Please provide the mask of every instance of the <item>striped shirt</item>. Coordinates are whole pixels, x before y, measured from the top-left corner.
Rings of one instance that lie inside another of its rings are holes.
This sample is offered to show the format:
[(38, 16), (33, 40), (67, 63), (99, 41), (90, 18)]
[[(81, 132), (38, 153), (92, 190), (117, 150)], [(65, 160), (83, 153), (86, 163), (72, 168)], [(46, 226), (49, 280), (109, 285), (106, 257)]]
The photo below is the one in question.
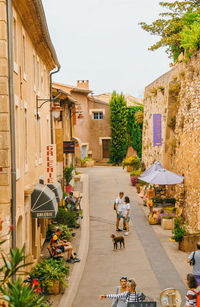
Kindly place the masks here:
[(200, 291), (197, 287), (197, 289), (189, 289), (186, 295), (186, 300), (185, 307), (189, 306), (193, 306), (196, 307), (196, 305), (197, 295)]
[(143, 301), (142, 300), (143, 295), (142, 293), (130, 292), (126, 291), (126, 292), (118, 294), (108, 294), (104, 296), (107, 298), (126, 298), (126, 303), (137, 302)]

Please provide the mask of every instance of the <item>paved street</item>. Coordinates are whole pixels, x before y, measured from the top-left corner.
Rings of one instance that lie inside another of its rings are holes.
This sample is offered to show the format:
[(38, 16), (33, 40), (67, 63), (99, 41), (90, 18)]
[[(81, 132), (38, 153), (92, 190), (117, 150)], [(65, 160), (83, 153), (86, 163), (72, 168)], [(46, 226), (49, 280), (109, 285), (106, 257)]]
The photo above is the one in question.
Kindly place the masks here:
[[(160, 291), (168, 287), (173, 287), (178, 288), (183, 297), (186, 290), (184, 282), (184, 275), (189, 269), (185, 262), (186, 254), (178, 251), (176, 246), (172, 247), (172, 252), (168, 253), (168, 249), (169, 240), (165, 238), (165, 243), (161, 244), (159, 238), (160, 226), (150, 226), (147, 221), (140, 201), (132, 186), (130, 185), (129, 174), (119, 167), (95, 167), (82, 170), (89, 174), (90, 190), (90, 239), (88, 256), (85, 268), (76, 298), (72, 307), (82, 307), (110, 306), (112, 301), (108, 299), (101, 301), (97, 298), (100, 294), (109, 293), (115, 293), (116, 287), (119, 283), (119, 277), (123, 275), (134, 278), (137, 283), (137, 291), (143, 291), (149, 298), (158, 300)], [(124, 191), (125, 195), (129, 196), (131, 200), (132, 212), (132, 221), (130, 224), (130, 231), (129, 235), (126, 239), (126, 248), (114, 252), (110, 235), (115, 232), (115, 212), (113, 209), (113, 203), (119, 191)], [(182, 266), (178, 265), (176, 270), (174, 264), (179, 257), (178, 263), (183, 262)]]

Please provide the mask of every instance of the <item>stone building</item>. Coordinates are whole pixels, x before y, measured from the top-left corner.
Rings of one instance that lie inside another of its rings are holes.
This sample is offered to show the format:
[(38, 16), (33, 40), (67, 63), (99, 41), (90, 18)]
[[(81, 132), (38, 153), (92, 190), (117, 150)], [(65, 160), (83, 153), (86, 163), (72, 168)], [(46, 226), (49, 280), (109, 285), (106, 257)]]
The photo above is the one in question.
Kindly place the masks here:
[[(187, 64), (183, 62), (175, 66), (167, 73), (163, 75), (146, 87), (145, 91), (144, 106), (143, 146), (142, 158), (147, 167), (157, 160), (163, 163), (166, 168), (179, 174), (184, 176), (184, 186), (178, 185), (174, 186), (174, 193), (177, 199), (177, 205), (181, 208), (184, 215), (189, 223), (189, 230), (192, 232), (200, 231), (200, 181), (199, 177), (200, 167), (200, 162), (199, 158), (200, 150), (200, 53), (198, 52), (189, 60)], [(155, 143), (159, 139), (158, 144)]]
[[(36, 209), (44, 199), (51, 199), (52, 212), (56, 210), (57, 203), (55, 194), (45, 185), (43, 179), (47, 170), (46, 158), (47, 154), (47, 145), (51, 144), (50, 126), (51, 118), (50, 105), (49, 101), (41, 105), (45, 100), (36, 99), (49, 99), (50, 93), (50, 84), (49, 75), (52, 70), (60, 67), (54, 48), (51, 42), (41, 1), (37, 0), (30, 1), (20, 0), (13, 0), (10, 8), (11, 1), (0, 0), (0, 116), (0, 217), (3, 221), (3, 233), (7, 232), (9, 224), (14, 224), (15, 229), (12, 236), (8, 238), (8, 248), (12, 244), (13, 248), (17, 245), (20, 249), (25, 244), (28, 260), (35, 261), (39, 258), (42, 245), (45, 239), (48, 220), (40, 209)], [(35, 200), (38, 194), (39, 200)]]
[[(112, 94), (108, 93), (97, 95), (93, 95), (92, 90), (89, 89), (89, 80), (78, 80), (76, 86), (64, 85), (65, 84), (54, 83), (54, 88), (58, 88), (69, 93), (77, 103), (76, 108), (76, 123), (74, 127), (74, 139), (76, 143), (76, 151), (75, 153), (77, 162), (86, 157), (90, 157), (95, 160), (96, 163), (100, 163), (107, 162), (110, 156), (109, 153), (109, 148), (111, 136), (109, 114), (109, 102), (111, 98)], [(130, 95), (125, 95), (127, 102), (127, 106), (135, 105), (135, 102), (143, 103), (141, 98), (135, 98)]]

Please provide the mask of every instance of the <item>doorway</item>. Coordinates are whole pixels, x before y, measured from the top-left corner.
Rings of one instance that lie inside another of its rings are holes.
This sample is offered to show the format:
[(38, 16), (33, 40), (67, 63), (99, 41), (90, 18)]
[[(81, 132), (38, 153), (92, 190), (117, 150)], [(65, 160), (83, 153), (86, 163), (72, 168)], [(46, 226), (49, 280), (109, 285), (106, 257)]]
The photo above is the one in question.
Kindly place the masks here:
[(81, 148), (81, 156), (83, 160), (86, 156), (86, 145), (82, 145)]
[(104, 139), (102, 140), (103, 154), (103, 159), (107, 159), (110, 158), (110, 150), (109, 152), (110, 144), (110, 139)]

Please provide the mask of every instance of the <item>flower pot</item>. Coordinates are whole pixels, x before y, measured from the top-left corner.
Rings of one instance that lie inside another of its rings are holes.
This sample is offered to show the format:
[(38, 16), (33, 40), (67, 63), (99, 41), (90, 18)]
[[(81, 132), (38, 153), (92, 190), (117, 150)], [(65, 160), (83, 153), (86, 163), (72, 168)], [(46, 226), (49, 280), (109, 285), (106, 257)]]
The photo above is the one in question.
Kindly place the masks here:
[(65, 191), (66, 193), (70, 193), (72, 189), (72, 186), (71, 185), (67, 185), (66, 187), (65, 185)]
[(127, 172), (132, 172), (134, 170), (134, 166), (132, 165), (127, 165)]
[(179, 242), (179, 250), (187, 252), (191, 252), (195, 250), (196, 250), (196, 245), (200, 240), (200, 235), (196, 234), (190, 234), (192, 235), (183, 236), (183, 238), (181, 242)]
[(48, 293), (50, 294), (54, 294), (55, 295), (60, 293), (60, 284), (59, 280), (55, 280), (57, 281), (52, 281), (53, 283), (53, 285), (48, 287)]
[(168, 219), (162, 218), (161, 221), (161, 225), (164, 230), (173, 230), (174, 228), (174, 218), (170, 219)]

